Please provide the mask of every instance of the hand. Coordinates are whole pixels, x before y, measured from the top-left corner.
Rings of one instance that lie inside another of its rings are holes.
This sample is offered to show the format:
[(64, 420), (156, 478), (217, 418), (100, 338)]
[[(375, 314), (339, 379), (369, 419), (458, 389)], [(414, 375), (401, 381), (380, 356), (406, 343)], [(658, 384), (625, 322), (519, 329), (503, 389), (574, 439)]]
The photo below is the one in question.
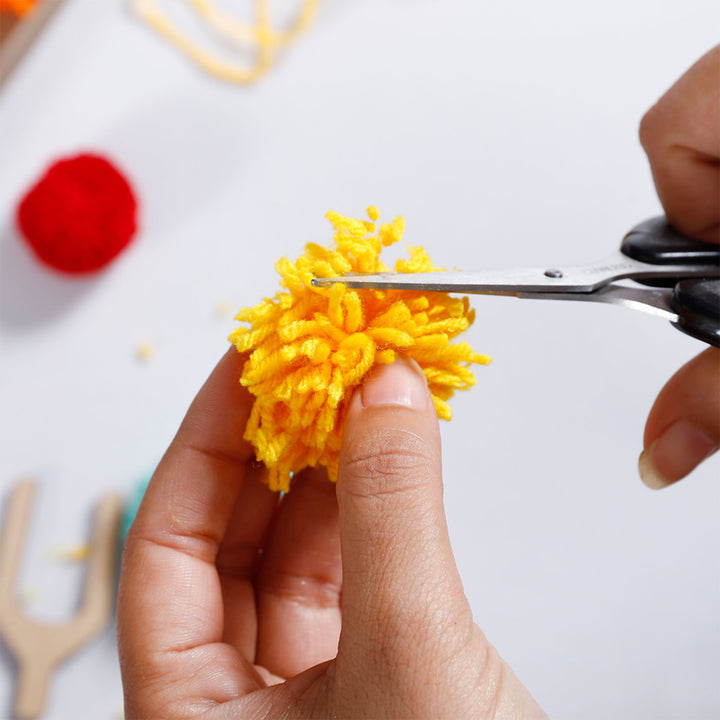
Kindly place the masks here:
[(118, 607), (119, 641), (127, 719), (228, 718), (537, 718), (546, 717), (474, 623), (452, 555), (443, 510), (438, 423), (424, 378), (415, 366), (403, 360), (377, 369), (353, 397), (346, 417), (337, 486), (330, 483), (321, 471), (307, 470), (295, 478), (292, 491), (281, 500), (262, 486), (250, 446), (241, 438), (253, 399), (239, 383), (242, 359), (233, 349), (224, 357), (199, 394), (151, 482), (126, 543)]
[[(720, 242), (720, 44), (704, 56), (675, 84), (643, 118), (640, 129), (640, 139), (649, 159), (658, 194), (670, 223), (686, 235), (710, 242)], [(642, 480), (651, 488), (662, 488), (682, 478), (720, 447), (720, 349), (711, 346), (679, 370), (661, 391), (650, 413), (645, 429), (644, 448), (639, 465)]]

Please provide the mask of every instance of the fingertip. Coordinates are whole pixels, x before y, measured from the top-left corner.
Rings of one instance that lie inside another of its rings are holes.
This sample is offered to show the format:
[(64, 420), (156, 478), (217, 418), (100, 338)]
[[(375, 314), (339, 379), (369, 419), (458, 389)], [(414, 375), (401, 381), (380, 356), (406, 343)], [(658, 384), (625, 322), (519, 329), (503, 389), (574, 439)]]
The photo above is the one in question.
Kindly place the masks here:
[(427, 409), (430, 398), (426, 377), (420, 367), (414, 360), (400, 355), (392, 364), (378, 366), (372, 370), (368, 377), (355, 394), (353, 401), (356, 411), (367, 408), (392, 407), (401, 407), (423, 412)]
[(674, 483), (665, 477), (662, 473), (659, 472), (654, 462), (650, 449), (648, 448), (642, 451), (638, 461), (638, 471), (642, 481), (648, 489), (657, 490), (662, 489)]
[(685, 477), (701, 463), (717, 451), (719, 444), (698, 427), (688, 420), (680, 419), (672, 424), (641, 453), (638, 465), (640, 476), (645, 485), (652, 489), (661, 489), (670, 485)]
[(248, 444), (242, 439), (243, 432), (252, 408), (253, 398), (249, 391), (239, 383), (246, 357), (232, 346), (221, 358), (193, 400), (179, 429), (177, 439), (182, 440), (188, 439), (192, 444), (217, 445), (223, 452), (227, 447), (249, 456)]
[(376, 366), (354, 394), (344, 424), (338, 476), (338, 496), (347, 492), (353, 495), (373, 496), (390, 491), (402, 493), (403, 487), (416, 485), (419, 478), (423, 478), (423, 485), (440, 485), (440, 457), (438, 420), (423, 371), (417, 363), (407, 358), (399, 357), (391, 364)]
[(720, 349), (711, 347), (701, 353), (676, 372), (660, 392), (650, 412), (645, 431), (644, 444), (645, 448), (640, 456), (638, 468), (642, 480), (649, 488), (658, 489), (666, 487), (685, 477), (720, 448)]

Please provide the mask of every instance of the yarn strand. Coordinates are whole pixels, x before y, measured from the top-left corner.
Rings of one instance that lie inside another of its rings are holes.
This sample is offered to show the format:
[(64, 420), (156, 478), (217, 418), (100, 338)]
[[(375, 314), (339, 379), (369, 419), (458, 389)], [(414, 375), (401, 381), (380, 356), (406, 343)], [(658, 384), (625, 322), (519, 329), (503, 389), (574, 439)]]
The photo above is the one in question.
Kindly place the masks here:
[(211, 51), (194, 41), (160, 10), (155, 0), (133, 0), (135, 10), (154, 30), (207, 72), (225, 81), (240, 84), (249, 84), (258, 80), (272, 67), (276, 53), (294, 40), (311, 25), (317, 13), (319, 0), (304, 0), (293, 26), (288, 31), (278, 31), (274, 29), (269, 8), (269, 0), (254, 0), (255, 21), (253, 25), (242, 23), (216, 8), (210, 0), (186, 0), (201, 19), (219, 35), (228, 40), (256, 48), (255, 63), (247, 67), (241, 66), (224, 61)]

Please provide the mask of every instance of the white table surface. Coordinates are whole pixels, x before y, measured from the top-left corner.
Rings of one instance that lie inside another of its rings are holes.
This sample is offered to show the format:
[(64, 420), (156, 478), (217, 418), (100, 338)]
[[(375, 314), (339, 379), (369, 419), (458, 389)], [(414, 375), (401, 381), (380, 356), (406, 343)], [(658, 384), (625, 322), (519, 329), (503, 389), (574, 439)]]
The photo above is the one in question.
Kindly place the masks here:
[[(75, 610), (83, 566), (48, 562), (49, 548), (85, 540), (91, 510), (102, 492), (129, 493), (165, 449), (193, 396), (224, 349), (235, 322), (216, 313), (218, 302), (250, 305), (278, 290), (274, 261), (284, 254), (295, 258), (307, 241), (331, 242), (326, 210), (357, 216), (376, 203), (385, 217), (405, 215), (408, 243), (424, 245), (438, 265), (472, 267), (582, 262), (608, 253), (632, 225), (661, 211), (636, 131), (642, 114), (685, 69), (717, 41), (720, 15), (718, 0), (606, 0), (602, 3), (468, 0), (327, 0), (314, 27), (281, 57), (274, 71), (253, 88), (227, 85), (204, 74), (144, 26), (123, 0), (70, 0), (0, 93), (0, 482), (3, 498), (20, 476), (36, 477), (40, 490), (19, 587), (36, 596), (28, 609), (39, 618), (60, 620)], [(709, 720), (720, 713), (720, 556), (718, 457), (680, 484), (657, 494), (641, 485), (636, 470), (645, 418), (659, 387), (702, 346), (658, 320), (612, 307), (477, 298), (477, 322), (467, 338), (495, 362), (477, 371), (478, 385), (453, 400), (455, 419), (443, 429), (447, 513), (456, 556), (478, 622), (554, 719)], [(42, 269), (19, 243), (12, 216), (19, 197), (51, 160), (86, 149), (106, 153), (125, 169), (142, 196), (141, 230), (133, 246), (106, 272), (88, 281), (71, 281)], [(117, 718), (123, 701), (112, 627), (56, 672), (45, 717), (49, 720)], [(0, 717), (9, 717), (15, 666), (5, 650), (0, 655)], [(145, 340), (158, 349), (153, 361), (140, 363), (134, 351)]]

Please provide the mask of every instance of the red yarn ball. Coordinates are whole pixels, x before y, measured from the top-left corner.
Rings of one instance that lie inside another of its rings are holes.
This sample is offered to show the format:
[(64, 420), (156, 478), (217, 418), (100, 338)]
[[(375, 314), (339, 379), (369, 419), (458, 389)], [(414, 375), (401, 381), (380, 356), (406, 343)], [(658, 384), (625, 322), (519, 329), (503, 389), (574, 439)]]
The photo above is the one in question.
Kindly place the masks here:
[(82, 154), (53, 163), (38, 183), (29, 190), (18, 207), (17, 216), (18, 225), (26, 241), (40, 260), (57, 270), (72, 274), (92, 273), (107, 265), (130, 243), (136, 231), (137, 202), (131, 185), (113, 164), (99, 155)]

